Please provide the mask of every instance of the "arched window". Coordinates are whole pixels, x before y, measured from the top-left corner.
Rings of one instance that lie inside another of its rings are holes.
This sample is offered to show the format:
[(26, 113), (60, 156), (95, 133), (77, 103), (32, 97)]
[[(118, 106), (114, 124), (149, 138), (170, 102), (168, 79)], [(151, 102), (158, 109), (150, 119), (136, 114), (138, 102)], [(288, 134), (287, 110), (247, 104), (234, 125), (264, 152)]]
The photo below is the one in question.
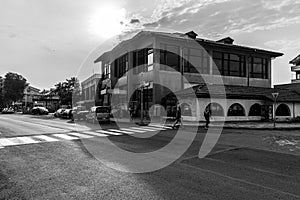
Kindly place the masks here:
[(220, 104), (216, 103), (210, 103), (206, 108), (210, 106), (211, 111), (211, 115), (214, 116), (224, 116), (224, 110), (223, 108)]
[(239, 103), (234, 103), (236, 104), (233, 104), (229, 107), (227, 116), (245, 116), (245, 111), (242, 105), (238, 104)]
[(290, 116), (290, 111), (289, 107), (285, 104), (280, 104), (276, 109), (276, 116)]
[(186, 103), (183, 103), (179, 106), (181, 107), (181, 111), (183, 116), (192, 116), (192, 110), (190, 105)]
[(249, 116), (261, 116), (261, 105), (257, 103), (255, 104), (254, 104), (250, 107)]

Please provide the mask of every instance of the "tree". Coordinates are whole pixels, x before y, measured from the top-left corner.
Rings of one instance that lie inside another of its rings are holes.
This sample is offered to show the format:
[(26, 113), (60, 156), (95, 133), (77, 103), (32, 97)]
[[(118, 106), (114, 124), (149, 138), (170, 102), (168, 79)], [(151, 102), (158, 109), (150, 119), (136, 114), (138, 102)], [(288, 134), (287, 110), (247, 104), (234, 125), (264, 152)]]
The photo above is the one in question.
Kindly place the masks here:
[(3, 95), (4, 103), (9, 104), (13, 103), (11, 102), (16, 102), (22, 100), (24, 95), (24, 90), (28, 85), (27, 81), (23, 76), (16, 73), (8, 72), (5, 76), (5, 78), (3, 84)]
[[(60, 98), (60, 101), (61, 105), (72, 105), (72, 98), (75, 86), (77, 88), (78, 88), (78, 80), (74, 77), (69, 78), (71, 79), (66, 79), (66, 81), (57, 83), (55, 86), (55, 91)], [(77, 94), (78, 90), (76, 89), (76, 97), (78, 96)]]

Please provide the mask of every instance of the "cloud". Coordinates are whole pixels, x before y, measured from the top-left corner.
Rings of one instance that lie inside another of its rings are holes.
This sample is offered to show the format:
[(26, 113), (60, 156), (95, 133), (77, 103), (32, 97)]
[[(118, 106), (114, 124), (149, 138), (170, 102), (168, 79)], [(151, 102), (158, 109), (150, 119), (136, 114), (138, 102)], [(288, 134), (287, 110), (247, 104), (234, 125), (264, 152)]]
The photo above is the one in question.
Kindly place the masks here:
[(277, 49), (281, 51), (293, 50), (297, 50), (300, 51), (300, 38), (298, 38), (294, 40), (281, 39), (283, 40), (274, 40), (268, 41), (264, 43), (267, 47), (269, 47), (273, 49)]
[(151, 22), (153, 23), (146, 23), (142, 25), (145, 27), (157, 27), (160, 25), (156, 22)]
[(140, 22), (140, 20), (138, 19), (131, 19), (130, 22), (130, 24), (137, 24), (135, 23), (139, 24)]
[(280, 1), (282, 0), (263, 0), (253, 1), (231, 0), (204, 0), (200, 1), (192, 0), (183, 0), (179, 1), (171, 0), (163, 0), (154, 11), (151, 17), (152, 21), (144, 24), (145, 28), (152, 25), (156, 27), (164, 27), (184, 31), (193, 30), (201, 32), (201, 36), (214, 37), (219, 37), (224, 34), (229, 35), (237, 35), (241, 33), (249, 33), (262, 30), (271, 30), (279, 28), (283, 28), (292, 25), (300, 24), (300, 2), (296, 2), (292, 0)]

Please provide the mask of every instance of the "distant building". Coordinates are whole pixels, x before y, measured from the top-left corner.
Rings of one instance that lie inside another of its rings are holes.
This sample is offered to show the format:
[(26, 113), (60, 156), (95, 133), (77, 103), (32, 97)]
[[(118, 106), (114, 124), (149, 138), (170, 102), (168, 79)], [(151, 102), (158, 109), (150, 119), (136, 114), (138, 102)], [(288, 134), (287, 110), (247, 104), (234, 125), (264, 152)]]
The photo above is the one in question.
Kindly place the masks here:
[[(280, 117), (285, 119), (300, 115), (300, 110), (293, 110), (294, 114), (292, 115), (292, 105), (300, 105), (300, 95), (292, 93), (286, 90), (280, 92), (278, 99), (278, 106), (274, 109), (272, 93), (279, 91), (271, 87), (271, 77), (272, 67), (271, 60), (284, 54), (281, 53), (233, 44), (234, 40), (229, 37), (216, 41), (198, 38), (196, 33), (192, 31), (185, 34), (179, 33), (169, 33), (142, 31), (129, 40), (120, 43), (110, 51), (101, 55), (95, 62), (100, 64), (102, 76), (99, 86), (99, 99), (100, 105), (109, 105), (113, 103), (121, 109), (128, 110), (131, 105), (140, 111), (142, 107), (153, 116), (161, 116), (161, 110), (158, 104), (163, 106), (168, 115), (172, 114), (178, 100), (170, 90), (179, 91), (183, 117), (187, 120), (197, 121), (204, 120), (203, 113), (206, 107), (210, 106), (213, 112), (213, 120), (222, 120), (231, 121), (272, 119), (274, 112)], [(215, 83), (218, 78), (222, 79), (226, 93), (227, 105), (221, 99), (217, 102), (211, 102), (208, 87), (214, 88), (216, 92), (220, 86)], [(154, 82), (163, 83), (166, 87), (152, 83)], [(139, 89), (132, 92), (132, 85)], [(196, 94), (196, 99), (190, 98)], [(113, 96), (117, 98), (112, 101)]]
[(37, 88), (29, 85), (24, 89), (24, 96), (22, 102), (25, 107), (32, 107), (34, 104), (34, 98), (36, 95), (40, 95), (40, 89)]
[[(291, 69), (292, 76), (291, 83), (289, 84), (274, 85), (275, 89), (286, 90), (284, 91), (288, 90), (290, 94), (290, 98), (294, 99), (298, 97), (299, 94), (300, 96), (300, 54), (288, 63), (292, 64)], [(300, 117), (300, 105), (297, 103), (291, 103), (287, 105), (291, 108), (289, 109), (292, 110), (291, 115), (293, 117)]]
[(101, 75), (99, 74), (93, 74), (93, 75), (89, 77), (85, 80), (81, 82), (82, 100), (76, 103), (79, 105), (84, 106), (85, 106), (88, 108), (89, 108), (95, 105), (99, 105), (99, 98), (98, 100), (99, 94), (98, 96), (96, 95), (99, 81), (100, 81), (101, 77)]

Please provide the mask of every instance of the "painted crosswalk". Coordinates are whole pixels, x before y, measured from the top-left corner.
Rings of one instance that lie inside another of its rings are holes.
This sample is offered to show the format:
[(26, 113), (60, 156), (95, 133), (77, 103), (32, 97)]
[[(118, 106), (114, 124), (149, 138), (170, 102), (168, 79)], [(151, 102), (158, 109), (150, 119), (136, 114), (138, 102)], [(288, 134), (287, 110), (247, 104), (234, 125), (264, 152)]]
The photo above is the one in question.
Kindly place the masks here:
[(171, 128), (166, 126), (161, 125), (151, 124), (150, 125), (141, 127), (129, 127), (117, 129), (112, 128), (103, 130), (91, 130), (79, 132), (67, 132), (52, 134), (48, 134), (28, 136), (22, 136), (7, 138), (0, 138), (0, 149), (10, 146), (22, 145), (42, 143), (48, 142), (69, 141), (83, 139), (88, 139), (96, 137), (102, 137), (117, 136), (137, 134), (143, 134), (149, 132), (154, 132), (163, 131)]

